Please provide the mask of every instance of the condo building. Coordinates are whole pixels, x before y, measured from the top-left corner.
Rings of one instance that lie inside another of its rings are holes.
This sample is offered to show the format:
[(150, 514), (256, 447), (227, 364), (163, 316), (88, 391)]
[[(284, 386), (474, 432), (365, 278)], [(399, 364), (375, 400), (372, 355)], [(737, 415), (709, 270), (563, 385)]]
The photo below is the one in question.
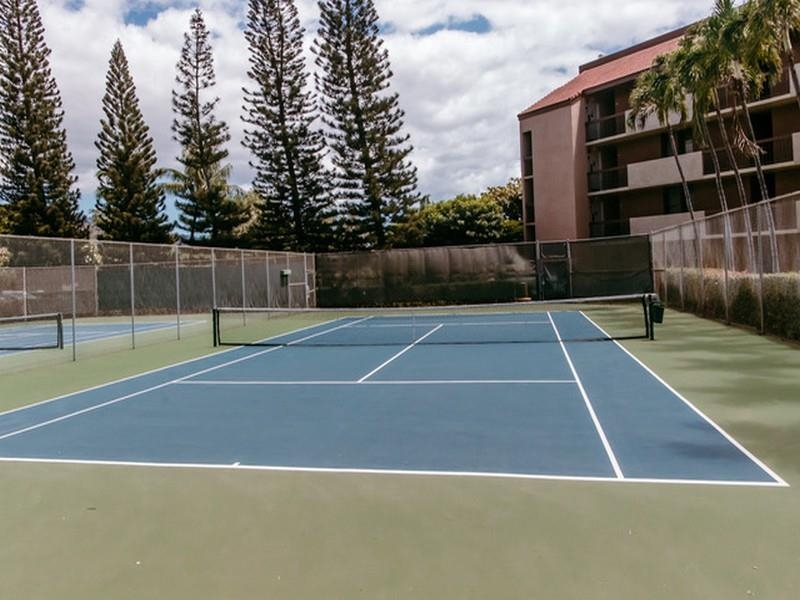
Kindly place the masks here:
[[(654, 115), (642, 125), (629, 123), (630, 105), (629, 98), (638, 75), (649, 68), (656, 56), (674, 51), (687, 28), (680, 29), (580, 66), (578, 75), (519, 114), (521, 170), (523, 184), (525, 241), (578, 239), (645, 233), (689, 219), (678, 169), (667, 132)], [(800, 189), (800, 114), (790, 76), (761, 90), (758, 98), (749, 105), (770, 198)], [(719, 158), (729, 208), (740, 206), (733, 166), (724, 147), (716, 117), (708, 117), (713, 147), (701, 148), (693, 141), (691, 124), (676, 117), (670, 121), (675, 125), (679, 158), (688, 182), (695, 210), (702, 215), (720, 212), (712, 150)], [(752, 155), (736, 150), (736, 163), (742, 173), (747, 203), (762, 200)], [(723, 119), (731, 135), (735, 99), (722, 94)]]

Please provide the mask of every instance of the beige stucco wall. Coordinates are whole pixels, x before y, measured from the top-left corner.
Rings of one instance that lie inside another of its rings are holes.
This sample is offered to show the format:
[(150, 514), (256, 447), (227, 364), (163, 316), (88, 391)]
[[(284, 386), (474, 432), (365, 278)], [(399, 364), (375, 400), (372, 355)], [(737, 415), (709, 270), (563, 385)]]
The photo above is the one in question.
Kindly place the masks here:
[(573, 239), (588, 237), (589, 209), (587, 197), (586, 158), (582, 152), (577, 152), (575, 148), (582, 148), (586, 142), (583, 124), (584, 109), (582, 101), (571, 105), (560, 107), (523, 119), (520, 123), (520, 136), (526, 131), (532, 131), (534, 151), (534, 192), (536, 216), (536, 232), (538, 241)]

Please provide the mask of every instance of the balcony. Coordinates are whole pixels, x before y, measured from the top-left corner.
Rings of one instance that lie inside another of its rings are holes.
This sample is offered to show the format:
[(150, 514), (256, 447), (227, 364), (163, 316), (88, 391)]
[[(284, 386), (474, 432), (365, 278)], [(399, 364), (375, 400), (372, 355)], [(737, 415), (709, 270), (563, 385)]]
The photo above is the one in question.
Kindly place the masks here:
[(619, 219), (617, 220), (611, 220), (591, 222), (590, 225), (590, 237), (594, 238), (603, 237), (610, 237), (630, 235), (630, 221), (627, 219)]
[(586, 124), (586, 137), (589, 142), (626, 133), (626, 113), (623, 112), (597, 119), (589, 120)]
[(627, 166), (623, 166), (597, 171), (590, 172), (588, 175), (588, 182), (589, 192), (596, 192), (627, 187), (628, 185), (628, 171)]
[[(795, 161), (794, 160), (793, 135), (788, 135), (758, 141), (757, 143), (761, 150), (761, 162), (764, 166)], [(756, 167), (754, 157), (742, 154), (734, 147), (734, 155), (738, 169), (747, 169)], [(720, 164), (720, 168), (723, 173), (734, 170), (725, 148), (714, 148)], [(712, 150), (704, 150), (703, 155), (703, 174), (708, 175), (715, 173)]]

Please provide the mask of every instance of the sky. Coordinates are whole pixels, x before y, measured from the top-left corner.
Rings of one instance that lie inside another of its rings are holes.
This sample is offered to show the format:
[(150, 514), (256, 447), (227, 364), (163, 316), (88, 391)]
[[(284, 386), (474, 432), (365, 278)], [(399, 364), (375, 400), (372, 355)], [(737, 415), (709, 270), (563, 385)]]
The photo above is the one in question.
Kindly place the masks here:
[[(418, 169), (419, 191), (434, 201), (479, 192), (519, 175), (518, 113), (577, 74), (578, 65), (708, 16), (714, 0), (408, 0), (374, 0), (394, 76), (390, 88), (397, 93), (414, 150), (410, 158)], [(38, 0), (51, 53), (51, 65), (63, 98), (69, 147), (76, 162), (83, 209), (90, 214), (94, 204), (96, 150), (94, 144), (99, 128), (106, 72), (112, 46), (119, 38), (129, 59), (142, 110), (156, 143), (160, 167), (175, 167), (179, 148), (171, 134), (171, 96), (177, 63), (192, 11), (199, 6), (212, 33), (217, 79), (218, 117), (229, 124), (232, 136), (229, 148), (233, 183), (247, 188), (253, 178), (248, 153), (241, 145), (244, 127), (241, 118), (248, 57), (243, 31), (247, 2), (243, 0)], [(319, 14), (316, 0), (295, 0), (306, 35), (307, 64), (313, 73), (313, 56), (309, 50), (317, 31)]]

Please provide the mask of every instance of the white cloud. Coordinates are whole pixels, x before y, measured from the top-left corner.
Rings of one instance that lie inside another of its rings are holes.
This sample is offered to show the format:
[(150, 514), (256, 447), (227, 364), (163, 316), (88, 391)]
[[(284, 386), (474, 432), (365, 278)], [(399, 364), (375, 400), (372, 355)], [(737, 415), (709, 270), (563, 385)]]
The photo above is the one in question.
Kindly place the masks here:
[[(576, 74), (579, 64), (699, 19), (710, 12), (714, 0), (630, 0), (602, 3), (589, 0), (401, 0), (375, 0), (382, 22), (393, 24), (385, 40), (394, 73), (393, 90), (398, 92), (415, 149), (412, 158), (419, 169), (420, 191), (438, 200), (460, 193), (475, 193), (518, 174), (517, 113)], [(76, 10), (71, 0), (39, 0), (46, 29), (46, 41), (52, 50), (51, 63), (63, 97), (70, 146), (79, 168), (80, 185), (87, 200), (93, 196), (96, 153), (94, 145), (100, 118), (106, 68), (114, 40), (121, 39), (130, 63), (143, 111), (156, 142), (161, 166), (174, 166), (178, 149), (171, 137), (171, 94), (176, 64), (194, 3), (187, 0), (85, 0)], [(242, 147), (242, 87), (247, 85), (247, 48), (239, 26), (247, 10), (245, 1), (205, 0), (198, 2), (213, 33), (218, 84), (216, 92), (221, 99), (217, 115), (229, 123), (233, 137), (230, 147), (234, 183), (248, 184), (251, 177), (247, 153)], [(424, 37), (414, 32), (450, 21), (467, 21), (480, 14), (490, 22), (493, 31), (483, 34), (446, 30)], [(296, 0), (310, 45), (317, 26), (318, 9), (314, 0)], [(145, 6), (161, 6), (163, 11), (144, 25), (125, 24), (127, 12)]]

